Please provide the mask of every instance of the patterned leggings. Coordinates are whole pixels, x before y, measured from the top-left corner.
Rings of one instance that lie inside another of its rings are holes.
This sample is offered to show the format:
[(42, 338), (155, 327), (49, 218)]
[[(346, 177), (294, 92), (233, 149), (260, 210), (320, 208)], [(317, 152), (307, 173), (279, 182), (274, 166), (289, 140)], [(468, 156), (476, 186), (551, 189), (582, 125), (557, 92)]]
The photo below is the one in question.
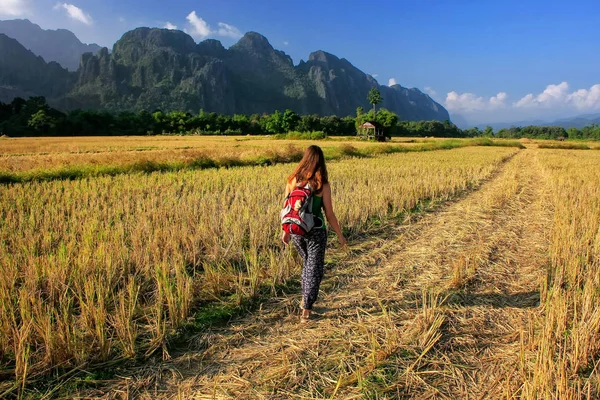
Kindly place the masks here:
[(306, 236), (295, 235), (291, 235), (291, 239), (303, 259), (302, 280), (302, 288), (304, 309), (312, 310), (313, 305), (317, 298), (321, 281), (324, 273), (324, 261), (327, 238), (327, 231), (323, 228), (314, 228)]

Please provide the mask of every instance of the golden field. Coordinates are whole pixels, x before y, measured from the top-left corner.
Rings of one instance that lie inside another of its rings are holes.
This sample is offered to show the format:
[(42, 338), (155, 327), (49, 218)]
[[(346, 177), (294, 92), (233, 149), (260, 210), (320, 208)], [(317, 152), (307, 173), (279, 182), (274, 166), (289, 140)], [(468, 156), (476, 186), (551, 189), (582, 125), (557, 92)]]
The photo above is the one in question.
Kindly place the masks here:
[[(200, 169), (210, 166), (222, 167), (271, 164), (298, 160), (309, 141), (284, 139), (274, 140), (269, 137), (183, 136), (143, 137), (84, 137), (62, 138), (0, 138), (0, 182), (7, 183), (61, 179), (79, 177), (112, 175), (131, 172), (171, 171), (185, 169)], [(354, 137), (336, 137), (321, 141), (321, 145), (328, 159), (336, 159), (348, 156), (367, 156), (379, 154), (454, 148), (475, 145), (487, 145), (518, 147), (519, 143), (515, 141), (482, 139), (395, 138), (387, 143), (376, 143), (358, 140)]]
[[(65, 167), (95, 165), (125, 165), (137, 162), (151, 161), (162, 162), (169, 161), (173, 162), (187, 160), (204, 156), (216, 159), (229, 159), (250, 160), (267, 154), (285, 151), (290, 147), (301, 147), (304, 141), (290, 140), (274, 140), (267, 137), (261, 137), (191, 136), (115, 137), (9, 138), (0, 139), (0, 172), (18, 172)], [(385, 145), (355, 140), (348, 138), (337, 138), (321, 142), (325, 151), (334, 152), (338, 147), (350, 144), (358, 149), (377, 148)], [(391, 143), (406, 146), (413, 146), (424, 143), (425, 139), (396, 139)]]
[[(55, 153), (91, 153), (104, 152), (194, 149), (206, 150), (219, 148), (232, 152), (244, 145), (241, 151), (248, 151), (256, 148), (275, 147), (279, 145), (298, 144), (297, 140), (274, 140), (267, 136), (237, 136), (233, 137), (223, 136), (166, 135), (157, 136), (116, 136), (78, 137), (58, 137), (4, 138), (0, 139), (0, 147), (2, 156), (15, 155), (39, 155)], [(346, 143), (351, 142), (360, 146), (372, 145), (373, 143), (362, 142), (349, 138), (337, 137), (326, 141), (325, 143)], [(420, 138), (394, 138), (393, 143), (410, 143), (421, 142), (427, 140)]]
[[(298, 289), (280, 289), (298, 277), (300, 267), (297, 256), (279, 243), (278, 215), (286, 179), (294, 164), (145, 173), (1, 185), (0, 197), (0, 394), (32, 396), (48, 376), (126, 362), (162, 353), (152, 384), (133, 369), (123, 381), (113, 378), (83, 396), (156, 398), (266, 398), (465, 398), (597, 398), (600, 394), (598, 367), (600, 351), (600, 153), (593, 151), (476, 147), (384, 155), (384, 146), (354, 141), (320, 141), (331, 155), (340, 146), (350, 158), (354, 149), (383, 146), (370, 157), (338, 159), (329, 163), (336, 212), (351, 242), (348, 251), (337, 250), (332, 236), (328, 268), (322, 290), (322, 316), (307, 328), (309, 337), (298, 326), (294, 315)], [(155, 161), (173, 162), (181, 157), (250, 158), (302, 150), (310, 142), (243, 138), (181, 138), (105, 139), (13, 139), (0, 141), (0, 168), (25, 171), (74, 165), (131, 163), (141, 154)], [(223, 326), (197, 325), (197, 315), (217, 304), (240, 304), (264, 295), (273, 300)], [(174, 351), (170, 339), (190, 334), (202, 337), (198, 350)], [(180, 372), (163, 376), (164, 369)]]

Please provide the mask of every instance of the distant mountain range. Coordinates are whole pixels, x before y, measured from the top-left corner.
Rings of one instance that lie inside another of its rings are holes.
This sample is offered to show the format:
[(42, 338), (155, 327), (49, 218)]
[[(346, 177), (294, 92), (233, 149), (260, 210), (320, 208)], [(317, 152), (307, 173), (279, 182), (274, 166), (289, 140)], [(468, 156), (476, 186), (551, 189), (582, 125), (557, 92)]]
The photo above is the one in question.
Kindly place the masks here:
[(578, 129), (593, 124), (600, 124), (600, 114), (594, 114), (590, 115), (583, 115), (560, 119), (551, 121), (547, 120), (528, 120), (509, 123), (498, 123), (477, 125), (480, 129), (484, 129), (488, 125), (492, 126), (495, 131), (501, 129), (515, 127), (534, 126), (558, 126), (567, 129), (573, 127)]
[(46, 63), (43, 58), (24, 48), (18, 41), (3, 34), (0, 34), (0, 77), (0, 101), (8, 101), (17, 96), (41, 95), (51, 98), (57, 98), (64, 95), (66, 87), (74, 82), (73, 75), (55, 62)]
[(557, 120), (549, 124), (553, 126), (560, 126), (566, 129), (571, 127), (578, 128), (582, 128), (593, 124), (600, 125), (600, 114), (586, 114), (588, 115), (583, 115)]
[(539, 119), (533, 120), (526, 120), (511, 122), (503, 122), (483, 124), (469, 124), (465, 118), (458, 114), (452, 114), (451, 119), (456, 125), (462, 129), (466, 129), (474, 127), (484, 130), (487, 126), (491, 126), (496, 131), (513, 127), (538, 126), (558, 126), (567, 129), (572, 127), (579, 129), (593, 124), (600, 125), (600, 114), (588, 114), (554, 120), (543, 120)]
[(81, 55), (88, 52), (92, 53), (96, 53), (102, 48), (96, 44), (83, 44), (71, 31), (63, 29), (53, 30), (44, 30), (39, 26), (30, 22), (29, 20), (8, 20), (6, 21), (0, 21), (0, 32), (8, 36), (15, 39), (27, 49), (40, 56), (47, 62), (54, 61), (71, 71), (75, 71), (78, 69)]
[[(107, 110), (116, 112), (160, 109), (164, 111), (183, 110), (195, 113), (201, 110), (230, 114), (239, 113), (245, 114), (271, 112), (288, 108), (302, 114), (336, 115), (341, 116), (354, 115), (357, 107), (371, 108), (366, 98), (369, 90), (374, 87), (379, 89), (384, 100), (380, 106), (396, 113), (404, 120), (449, 120), (449, 114), (442, 106), (417, 89), (408, 89), (396, 84), (390, 87), (379, 85), (373, 77), (359, 70), (347, 60), (323, 51), (315, 52), (295, 66), (291, 58), (282, 51), (274, 49), (265, 37), (250, 31), (228, 50), (219, 41), (210, 39), (197, 44), (192, 37), (181, 31), (161, 29), (139, 28), (126, 33), (114, 46), (112, 51), (92, 45), (83, 45), (70, 31), (45, 31), (28, 21), (0, 21), (0, 26), (21, 26), (21, 38), (27, 45), (9, 34), (0, 34), (0, 54), (11, 54), (0, 59), (0, 101), (9, 101), (16, 96), (33, 95), (45, 95), (52, 105), (65, 110), (78, 108)], [(46, 44), (45, 54), (31, 43), (42, 43), (44, 37), (50, 37), (52, 32), (64, 35), (64, 43)], [(76, 72), (70, 72), (56, 64), (72, 69), (72, 61), (59, 61), (58, 54), (78, 54), (79, 62)]]

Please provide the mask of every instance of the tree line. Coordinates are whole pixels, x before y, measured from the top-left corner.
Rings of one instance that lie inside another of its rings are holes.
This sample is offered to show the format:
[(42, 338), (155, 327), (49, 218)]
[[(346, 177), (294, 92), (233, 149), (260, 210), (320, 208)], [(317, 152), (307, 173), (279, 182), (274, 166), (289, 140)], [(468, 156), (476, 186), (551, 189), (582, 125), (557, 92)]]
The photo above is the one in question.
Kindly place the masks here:
[(365, 111), (359, 107), (355, 116), (339, 117), (335, 116), (299, 115), (290, 110), (276, 111), (272, 114), (228, 115), (200, 111), (196, 114), (175, 111), (166, 113), (159, 110), (154, 111), (126, 112), (115, 114), (103, 111), (83, 110), (76, 110), (64, 113), (49, 106), (44, 97), (32, 97), (27, 100), (17, 97), (10, 103), (0, 103), (0, 135), (4, 134), (12, 137), (27, 136), (97, 136), (175, 134), (230, 135), (266, 135), (293, 132), (322, 132), (324, 136), (337, 136), (354, 135), (361, 124), (367, 121), (378, 124), (388, 136), (429, 137), (473, 137), (486, 136), (504, 138), (519, 138), (556, 139), (560, 137), (579, 139), (591, 139), (600, 140), (600, 127), (594, 125), (581, 129), (572, 128), (568, 130), (560, 127), (519, 127), (500, 130), (496, 133), (489, 127), (482, 131), (477, 128), (461, 130), (449, 121), (403, 121), (395, 114), (385, 109)]
[(560, 138), (592, 140), (600, 140), (600, 126), (594, 124), (587, 126), (580, 129), (572, 127), (567, 129), (557, 126), (537, 126), (515, 127), (501, 129), (496, 133), (495, 137), (504, 138), (520, 138), (543, 139), (553, 139), (555, 140)]
[(338, 117), (334, 116), (299, 115), (291, 110), (279, 111), (269, 114), (237, 115), (225, 115), (200, 110), (198, 114), (174, 111), (166, 113), (159, 110), (154, 111), (126, 112), (115, 114), (103, 111), (79, 110), (64, 113), (50, 107), (44, 97), (32, 97), (28, 100), (17, 98), (7, 104), (0, 102), (0, 132), (9, 136), (64, 136), (185, 134), (222, 135), (266, 135), (293, 132), (322, 132), (326, 136), (354, 135), (358, 126), (367, 120), (378, 123), (389, 136), (423, 136), (460, 137), (464, 136), (463, 132), (450, 122), (427, 121), (415, 122), (400, 121), (397, 115), (385, 109), (364, 113), (362, 108), (357, 109), (357, 116)]

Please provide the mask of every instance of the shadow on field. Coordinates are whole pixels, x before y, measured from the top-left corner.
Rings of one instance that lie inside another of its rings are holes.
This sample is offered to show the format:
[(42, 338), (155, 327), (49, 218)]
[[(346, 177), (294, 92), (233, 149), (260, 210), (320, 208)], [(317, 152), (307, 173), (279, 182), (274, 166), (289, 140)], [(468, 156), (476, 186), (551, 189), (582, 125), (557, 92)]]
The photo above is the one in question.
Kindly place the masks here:
[(495, 308), (534, 308), (539, 306), (540, 302), (540, 295), (539, 291), (530, 291), (526, 292), (520, 292), (508, 294), (504, 293), (482, 293), (456, 292), (450, 293), (444, 305), (454, 305), (466, 307), (473, 306), (489, 306)]
[[(438, 299), (443, 299), (440, 305), (448, 307), (489, 307), (497, 309), (506, 308), (534, 308), (540, 306), (540, 295), (539, 291), (531, 291), (511, 293), (475, 293), (467, 291), (460, 291), (452, 290), (438, 295)], [(406, 293), (402, 302), (395, 302), (389, 305), (392, 308), (422, 308), (423, 292)]]
[[(459, 307), (486, 307), (495, 309), (510, 308), (516, 308), (520, 309), (535, 308), (540, 305), (540, 295), (539, 291), (534, 291), (511, 293), (480, 293), (449, 291), (451, 292), (443, 292), (436, 297), (440, 300), (440, 306), (446, 307), (451, 309)], [(346, 307), (342, 307), (336, 310), (339, 315), (349, 317), (354, 313), (357, 306), (363, 310), (369, 312), (380, 312), (382, 303), (389, 311), (412, 310), (417, 310), (423, 308), (423, 292), (419, 292), (414, 292), (404, 293), (401, 299), (393, 300), (378, 299), (364, 300), (358, 301)], [(325, 316), (335, 310), (325, 309), (322, 312)]]

